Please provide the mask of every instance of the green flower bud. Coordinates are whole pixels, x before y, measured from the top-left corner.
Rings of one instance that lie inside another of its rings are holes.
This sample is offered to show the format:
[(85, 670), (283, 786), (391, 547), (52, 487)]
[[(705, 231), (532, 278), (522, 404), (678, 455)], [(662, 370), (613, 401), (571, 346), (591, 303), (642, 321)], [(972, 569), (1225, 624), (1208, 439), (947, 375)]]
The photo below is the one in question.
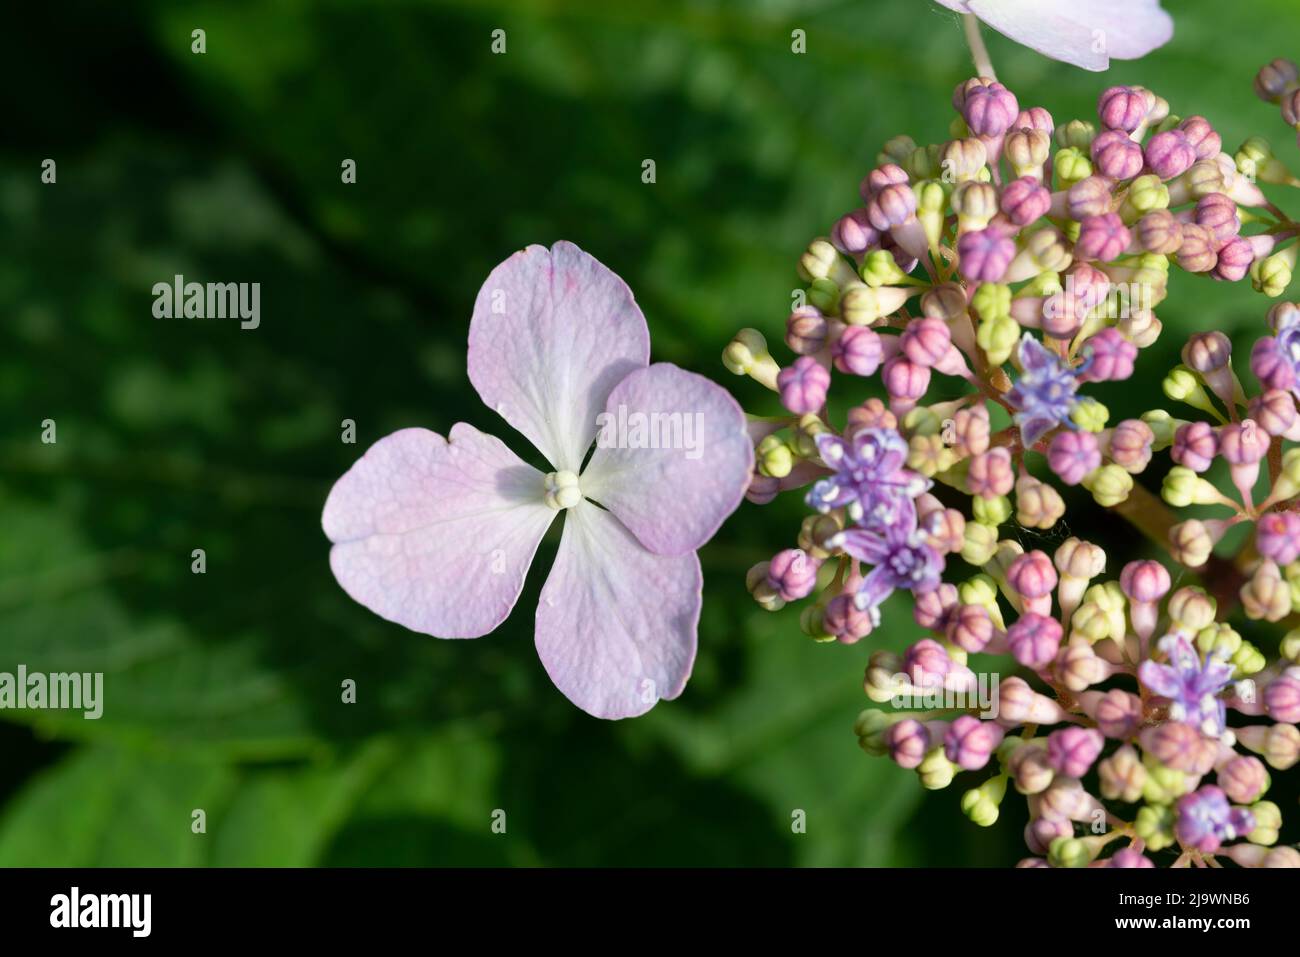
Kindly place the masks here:
[(835, 281), (828, 279), (818, 279), (811, 283), (808, 292), (808, 302), (826, 315), (834, 315), (838, 313), (841, 295), (840, 287)]
[(1130, 223), (1135, 222), (1148, 212), (1161, 209), (1167, 209), (1170, 203), (1170, 196), (1168, 188), (1157, 176), (1149, 174), (1138, 177), (1131, 183), (1128, 194), (1121, 207), (1121, 215), (1125, 222)]
[(1052, 840), (1049, 846), (1048, 857), (1049, 864), (1054, 867), (1063, 868), (1082, 868), (1090, 864), (1095, 857), (1092, 843), (1084, 839), (1067, 836), (1061, 836)]
[(1286, 253), (1279, 253), (1257, 260), (1251, 264), (1249, 271), (1254, 289), (1271, 298), (1280, 297), (1291, 283), (1293, 276), (1293, 266)]
[(984, 351), (991, 365), (999, 366), (1008, 361), (1020, 338), (1021, 330), (1017, 322), (1008, 315), (980, 322), (976, 337), (977, 343)]
[(892, 253), (887, 250), (879, 249), (867, 254), (860, 269), (860, 275), (863, 281), (871, 288), (894, 285), (906, 280), (906, 275), (897, 264)]
[(818, 603), (803, 607), (800, 616), (800, 624), (801, 630), (815, 641), (822, 642), (836, 641), (835, 636), (829, 634), (824, 627), (824, 619), (825, 605)]
[(1096, 502), (1103, 507), (1113, 507), (1127, 500), (1133, 486), (1133, 478), (1124, 468), (1112, 463), (1100, 467), (1084, 478), (1082, 483), (1087, 490), (1091, 492)]
[(1182, 422), (1174, 418), (1163, 409), (1149, 410), (1141, 416), (1141, 420), (1151, 428), (1154, 436), (1154, 440), (1152, 445), (1153, 451), (1160, 451), (1170, 446), (1173, 442), (1176, 431)]
[(831, 428), (815, 413), (807, 413), (800, 418), (793, 436), (793, 444), (795, 451), (800, 457), (811, 458), (817, 456), (816, 436), (829, 433)]
[(1190, 469), (1182, 466), (1174, 466), (1166, 475), (1163, 481), (1161, 495), (1167, 503), (1177, 508), (1184, 508), (1194, 504), (1200, 505), (1213, 504), (1219, 500), (1219, 493), (1212, 483), (1206, 480)]
[(896, 311), (905, 304), (910, 294), (907, 289), (895, 287), (885, 287), (873, 288), (860, 284), (846, 289), (841, 300), (841, 315), (845, 322), (851, 325), (869, 325)]
[(1283, 638), (1280, 648), (1280, 652), (1283, 658), (1295, 663), (1300, 663), (1300, 629), (1293, 629)]
[(1162, 385), (1165, 395), (1172, 400), (1182, 402), (1200, 410), (1217, 415), (1217, 412), (1203, 388), (1196, 374), (1186, 367), (1181, 365), (1174, 368), (1165, 378)]
[(905, 135), (899, 135), (890, 139), (885, 143), (881, 153), (877, 157), (877, 165), (883, 165), (890, 163), (903, 166), (917, 147), (912, 137)]
[(1173, 845), (1175, 841), (1174, 829), (1175, 817), (1173, 809), (1166, 805), (1160, 804), (1155, 806), (1147, 805), (1139, 809), (1135, 820), (1134, 829), (1137, 836), (1143, 840), (1150, 851), (1156, 852)]
[(794, 464), (794, 454), (789, 445), (779, 435), (769, 435), (762, 440), (756, 448), (757, 467), (760, 474), (774, 478), (783, 478), (790, 474)]
[(1096, 133), (1094, 125), (1088, 122), (1076, 119), (1072, 120), (1061, 126), (1057, 126), (1055, 130), (1055, 138), (1059, 146), (1065, 148), (1071, 148), (1077, 151), (1088, 152)]
[(830, 279), (841, 285), (856, 278), (852, 268), (830, 241), (825, 239), (817, 239), (812, 242), (800, 259), (798, 265), (798, 274), (806, 283), (818, 279)]
[(982, 566), (992, 559), (997, 549), (997, 528), (977, 521), (966, 522), (964, 533), (964, 543), (961, 553), (962, 558), (971, 565)]
[(1246, 836), (1249, 842), (1257, 845), (1270, 846), (1277, 842), (1282, 821), (1282, 816), (1278, 805), (1270, 801), (1259, 801), (1250, 806), (1250, 810), (1254, 818), (1255, 828)]
[(975, 522), (985, 525), (995, 527), (1008, 521), (1012, 512), (1012, 506), (1010, 500), (1007, 496), (999, 496), (992, 498), (986, 498), (976, 495), (971, 503)]
[(1232, 656), (1230, 660), (1236, 668), (1235, 677), (1246, 677), (1258, 673), (1263, 670), (1267, 663), (1267, 659), (1259, 649), (1250, 643), (1243, 641), (1240, 648)]
[(987, 781), (979, 787), (966, 791), (961, 800), (961, 809), (976, 826), (987, 827), (991, 826), (998, 820), (999, 806), (1006, 793), (1007, 779), (1005, 775), (999, 775)]
[(1226, 624), (1212, 622), (1197, 633), (1195, 641), (1197, 648), (1203, 657), (1213, 654), (1218, 654), (1226, 659), (1230, 658), (1238, 652), (1242, 646), (1243, 641), (1239, 633)]
[(986, 321), (1010, 316), (1011, 290), (1009, 285), (997, 283), (982, 283), (976, 291), (972, 299), (972, 306), (981, 318)]
[(937, 746), (929, 751), (917, 769), (922, 786), (931, 790), (939, 790), (947, 787), (952, 781), (957, 770), (955, 765), (947, 759), (942, 746)]
[(942, 429), (943, 421), (931, 408), (924, 406), (917, 406), (906, 414), (903, 419), (903, 431), (910, 436), (918, 435), (925, 436), (938, 435)]
[(1067, 189), (1074, 184), (1092, 175), (1093, 168), (1086, 152), (1074, 147), (1066, 147), (1056, 153), (1053, 166), (1057, 189)]
[(1104, 429), (1109, 417), (1109, 413), (1106, 407), (1091, 397), (1083, 397), (1076, 403), (1071, 413), (1071, 418), (1073, 422), (1085, 431), (1097, 433)]

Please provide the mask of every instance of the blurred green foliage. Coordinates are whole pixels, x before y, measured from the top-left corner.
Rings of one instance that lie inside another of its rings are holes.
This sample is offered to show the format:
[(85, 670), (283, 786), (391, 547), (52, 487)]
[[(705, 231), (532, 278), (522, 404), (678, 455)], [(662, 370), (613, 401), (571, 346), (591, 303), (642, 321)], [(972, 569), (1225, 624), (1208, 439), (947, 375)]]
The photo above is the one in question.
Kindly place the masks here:
[[(633, 722), (597, 723), (552, 689), (531, 647), (532, 608), (557, 537), (552, 531), (512, 620), (478, 642), (438, 642), (389, 625), (348, 600), (330, 577), (318, 513), (330, 484), (370, 442), (403, 425), (446, 430), (459, 419), (525, 444), (480, 404), (465, 378), (464, 347), (473, 297), (491, 267), (524, 244), (570, 238), (618, 271), (634, 289), (650, 321), (655, 355), (722, 380), (756, 411), (771, 399), (727, 376), (716, 357), (736, 327), (754, 324), (779, 341), (802, 246), (855, 204), (857, 185), (887, 137), (944, 138), (952, 86), (971, 72), (954, 16), (923, 0), (715, 0), (159, 3), (29, 5), (0, 40), (11, 106), (0, 166), (0, 669), (105, 671), (104, 717), (9, 711), (0, 716), (0, 865), (499, 864), (1008, 865), (1023, 855), (1016, 799), (994, 829), (975, 829), (956, 808), (960, 788), (924, 796), (912, 775), (862, 755), (852, 735), (865, 656), (881, 642), (899, 649), (916, 636), (906, 604), (894, 603), (880, 632), (858, 647), (817, 646), (799, 634), (796, 608), (764, 615), (744, 592), (744, 569), (792, 540), (802, 511), (796, 496), (763, 509), (746, 504), (702, 554), (707, 580), (698, 666), (684, 696)], [(993, 59), (1024, 105), (1046, 104), (1058, 120), (1091, 115), (1098, 90), (1115, 81), (1152, 86), (1180, 113), (1208, 115), (1231, 148), (1255, 131), (1288, 145), (1289, 135), (1249, 89), (1254, 70), (1300, 33), (1293, 0), (1254, 0), (1231, 15), (1251, 28), (1225, 30), (1214, 0), (1181, 0), (1173, 45), (1103, 76), (1086, 74), (991, 37)], [(1137, 382), (1154, 388), (1189, 330), (1219, 328), (1248, 344), (1267, 305), (1249, 289), (1180, 278), (1162, 312), (1165, 336), (1142, 356)], [(150, 286), (178, 272), (195, 279), (262, 283), (262, 327), (152, 319)], [(1118, 416), (1163, 403), (1154, 391), (1097, 390)], [(1128, 555), (1145, 547), (1113, 522), (1101, 534)], [(1093, 530), (1099, 513), (1074, 499), (1069, 523)], [(43, 158), (57, 159), (58, 185), (40, 185)], [(358, 422), (358, 446), (338, 441), (343, 418)], [(191, 549), (207, 550), (207, 574), (190, 574)], [(357, 161), (357, 184), (340, 184), (342, 159)], [(38, 441), (45, 418), (57, 420), (57, 445)], [(207, 54), (191, 53), (191, 29), (206, 30)], [(807, 54), (791, 53), (792, 29), (807, 31)], [(340, 703), (341, 681), (358, 684), (357, 704)], [(207, 834), (190, 833), (194, 808), (206, 810)], [(507, 53), (490, 53), (495, 28), (506, 30)], [(657, 182), (641, 183), (643, 159), (656, 160)], [(507, 812), (507, 834), (490, 830), (494, 810)], [(794, 811), (806, 812), (806, 833), (792, 833)]]

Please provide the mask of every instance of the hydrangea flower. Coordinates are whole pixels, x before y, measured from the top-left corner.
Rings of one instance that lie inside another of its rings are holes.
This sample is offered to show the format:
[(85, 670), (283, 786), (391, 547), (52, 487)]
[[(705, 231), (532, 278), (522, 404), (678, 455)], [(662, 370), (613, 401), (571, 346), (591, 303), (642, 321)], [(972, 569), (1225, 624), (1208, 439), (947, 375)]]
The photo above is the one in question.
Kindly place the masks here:
[[(599, 718), (635, 716), (681, 693), (693, 666), (701, 601), (701, 569), (696, 553), (740, 502), (750, 478), (754, 455), (740, 407), (725, 391), (702, 377), (666, 363), (650, 364), (648, 326), (628, 287), (616, 274), (570, 242), (529, 247), (494, 268), (477, 297), (469, 333), (468, 378), (484, 402), (533, 443), (554, 470), (546, 475), (519, 459), (502, 441), (461, 422), (445, 437), (421, 428), (402, 429), (376, 442), (331, 489), (322, 517), (334, 576), (352, 598), (386, 619), (437, 638), (473, 638), (489, 633), (505, 620), (517, 600), (536, 549), (558, 514), (567, 513), (555, 562), (536, 611), (535, 647), (551, 680), (577, 706)], [(688, 449), (653, 441), (601, 441), (583, 465), (600, 427), (635, 416), (652, 425), (689, 415), (700, 427)]]
[(883, 526), (852, 528), (839, 533), (827, 542), (831, 547), (840, 548), (848, 555), (874, 567), (865, 577), (855, 595), (855, 605), (859, 610), (868, 612), (874, 625), (878, 625), (880, 618), (879, 606), (896, 590), (909, 590), (918, 595), (937, 589), (945, 565), (943, 557), (928, 542), (918, 527), (914, 509), (909, 511)]
[(1203, 660), (1187, 637), (1174, 632), (1161, 639), (1157, 647), (1166, 654), (1169, 664), (1163, 664), (1150, 660), (1141, 663), (1137, 674), (1144, 686), (1154, 693), (1170, 700), (1170, 716), (1172, 720), (1185, 722), (1211, 737), (1222, 735), (1226, 727), (1226, 708), (1219, 695), (1231, 681), (1234, 669), (1232, 664), (1213, 654), (1207, 654)]
[(1158, 0), (970, 0), (937, 0), (941, 5), (963, 14), (971, 14), (1005, 36), (1050, 58), (1066, 62), (1090, 71), (1108, 70), (1111, 57), (1124, 60), (1137, 59), (1168, 42), (1174, 33), (1172, 19), (1161, 8)]
[(1018, 350), (1018, 357), (1022, 373), (1006, 396), (1007, 400), (1016, 411), (1014, 419), (1020, 429), (1022, 442), (1026, 448), (1031, 447), (1051, 429), (1068, 422), (1076, 401), (1078, 383), (1077, 374), (1027, 332), (1021, 339)]
[(852, 521), (887, 523), (894, 521), (902, 511), (911, 510), (914, 498), (929, 489), (932, 483), (921, 475), (905, 467), (908, 451), (907, 443), (894, 429), (862, 428), (845, 438), (828, 433), (819, 434), (815, 440), (819, 455), (834, 474), (815, 483), (806, 497), (807, 504), (821, 512), (845, 506)]

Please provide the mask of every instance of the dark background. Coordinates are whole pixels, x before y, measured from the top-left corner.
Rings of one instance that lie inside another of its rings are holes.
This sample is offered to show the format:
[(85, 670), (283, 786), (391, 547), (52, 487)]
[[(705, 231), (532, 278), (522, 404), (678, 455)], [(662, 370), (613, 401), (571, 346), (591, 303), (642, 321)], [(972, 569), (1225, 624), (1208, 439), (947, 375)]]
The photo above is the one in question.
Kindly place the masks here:
[[(45, 712), (0, 713), (0, 865), (462, 864), (1007, 865), (1022, 857), (1023, 800), (1010, 795), (994, 829), (972, 826), (956, 806), (966, 782), (927, 796), (910, 774), (860, 753), (851, 730), (869, 650), (917, 638), (905, 603), (891, 604), (884, 629), (859, 646), (816, 645), (799, 633), (796, 608), (765, 615), (744, 592), (744, 569), (792, 542), (803, 510), (797, 495), (762, 509), (745, 503), (702, 554), (707, 579), (698, 664), (684, 696), (633, 722), (601, 723), (578, 712), (550, 685), (532, 649), (532, 610), (561, 526), (548, 535), (515, 615), (495, 634), (470, 643), (416, 637), (352, 604), (331, 579), (318, 516), (329, 486), (371, 442), (397, 428), (472, 422), (524, 451), (525, 442), (481, 405), (465, 377), (465, 340), (474, 295), (492, 267), (524, 244), (571, 239), (612, 267), (633, 287), (650, 323), (654, 356), (711, 375), (760, 412), (771, 400), (724, 371), (717, 356), (737, 327), (757, 325), (779, 346), (799, 252), (856, 202), (857, 186), (886, 138), (907, 131), (921, 143), (946, 139), (952, 87), (971, 72), (955, 16), (923, 0), (832, 2), (489, 2), (38, 4), (12, 12), (0, 38), (4, 109), (0, 170), (0, 669), (105, 671), (104, 718)], [(1255, 69), (1274, 55), (1300, 55), (1300, 12), (1290, 0), (1169, 2), (1178, 26), (1174, 43), (1144, 60), (1090, 75), (989, 36), (993, 60), (1024, 106), (1045, 104), (1058, 121), (1093, 116), (1097, 92), (1114, 82), (1141, 83), (1217, 125), (1229, 150), (1259, 131), (1295, 161), (1291, 135), (1250, 90)], [(1159, 344), (1144, 352), (1133, 384), (1095, 390), (1116, 418), (1166, 403), (1157, 388), (1188, 330), (1224, 328), (1247, 350), (1268, 304), (1252, 291), (1176, 274)], [(199, 281), (261, 282), (262, 327), (152, 318), (151, 286), (178, 273)], [(1127, 560), (1147, 547), (1087, 501), (1072, 497), (1068, 529), (1102, 540)], [(357, 421), (358, 445), (339, 442), (342, 419)], [(191, 549), (206, 549), (207, 574), (190, 574)], [(57, 160), (57, 185), (40, 184), (40, 162)], [(357, 161), (358, 183), (340, 184), (342, 159)], [(45, 418), (57, 421), (57, 445), (39, 442)], [(357, 704), (339, 702), (345, 678), (358, 682)], [(206, 29), (207, 54), (190, 53), (195, 27)], [(793, 29), (807, 31), (807, 54), (790, 52)], [(194, 808), (206, 810), (207, 834), (190, 833)], [(507, 53), (489, 52), (495, 28), (506, 30)], [(657, 183), (641, 183), (643, 159), (656, 160)], [(493, 810), (507, 812), (507, 834), (491, 833)], [(791, 833), (794, 810), (807, 812), (807, 833)]]

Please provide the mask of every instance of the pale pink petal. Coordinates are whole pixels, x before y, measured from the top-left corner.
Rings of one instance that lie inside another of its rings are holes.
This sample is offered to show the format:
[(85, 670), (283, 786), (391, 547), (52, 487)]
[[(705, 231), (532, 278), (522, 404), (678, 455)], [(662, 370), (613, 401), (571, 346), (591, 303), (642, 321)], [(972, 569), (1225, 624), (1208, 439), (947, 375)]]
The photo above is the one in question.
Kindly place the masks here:
[(445, 638), (475, 638), (493, 630), (507, 617), (518, 597), (537, 546), (557, 512), (544, 504), (543, 475), (513, 454), (500, 440), (461, 422), (451, 429), (449, 441), (434, 432), (415, 428), (398, 431), (376, 442), (335, 484), (325, 504), (321, 525), (333, 545), (329, 562), (339, 584), (355, 600), (386, 619), (418, 632)]
[(935, 0), (941, 5), (951, 10), (961, 13), (970, 12), (966, 0)]
[(484, 402), (529, 439), (557, 470), (578, 471), (596, 433), (595, 419), (615, 385), (630, 372), (649, 363), (649, 338), (645, 320), (627, 285), (612, 271), (570, 242), (557, 242), (550, 250), (538, 245), (529, 246), (493, 269), (476, 298), (469, 336), (468, 376)]
[(1095, 71), (1106, 70), (1110, 58), (1133, 59), (1144, 55), (1171, 39), (1173, 30), (1172, 19), (1160, 7), (1157, 0), (1001, 0), (967, 0), (968, 9), (998, 32), (1049, 57)]
[(700, 548), (742, 501), (751, 479), (754, 452), (743, 410), (725, 390), (704, 377), (664, 362), (629, 374), (611, 393), (599, 425), (596, 449), (579, 482), (584, 495), (610, 509), (647, 549), (663, 554), (680, 554)]
[(648, 552), (612, 514), (586, 502), (566, 511), (564, 531), (555, 564), (541, 594), (536, 620), (536, 645), (541, 661), (556, 687), (578, 707), (597, 717), (613, 719), (641, 715), (659, 701), (680, 695), (692, 670), (696, 649), (702, 578), (696, 554), (668, 557)]

